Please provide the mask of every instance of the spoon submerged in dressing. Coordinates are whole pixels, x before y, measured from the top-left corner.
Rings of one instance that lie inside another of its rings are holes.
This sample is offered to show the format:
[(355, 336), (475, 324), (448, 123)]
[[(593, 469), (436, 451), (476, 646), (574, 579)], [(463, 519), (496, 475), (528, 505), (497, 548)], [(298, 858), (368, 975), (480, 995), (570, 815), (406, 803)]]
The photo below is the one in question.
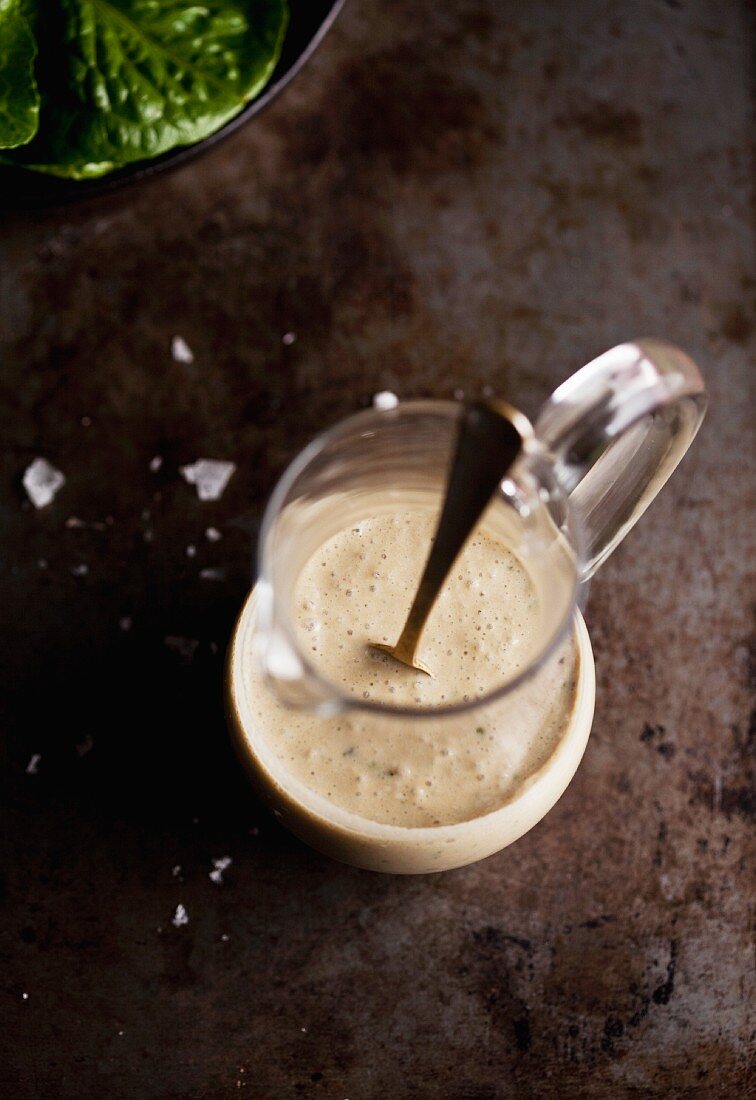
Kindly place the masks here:
[(396, 644), (369, 643), (369, 648), (386, 653), (404, 665), (432, 676), (433, 672), (416, 657), (421, 636), (433, 607), (456, 560), (497, 488), (521, 452), (524, 439), (533, 433), (526, 418), (506, 403), (494, 399), (465, 404), (459, 423), (456, 447), (450, 470), (444, 502), (432, 546), (404, 627)]

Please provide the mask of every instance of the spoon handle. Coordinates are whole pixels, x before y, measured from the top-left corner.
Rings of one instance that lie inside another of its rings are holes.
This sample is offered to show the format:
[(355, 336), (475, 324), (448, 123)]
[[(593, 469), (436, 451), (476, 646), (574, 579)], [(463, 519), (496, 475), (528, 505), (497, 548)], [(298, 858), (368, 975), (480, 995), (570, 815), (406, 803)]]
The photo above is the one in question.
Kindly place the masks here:
[(508, 406), (481, 401), (465, 405), (462, 414), (443, 507), (427, 562), (396, 649), (408, 653), (414, 653), (431, 610), (456, 559), (498, 486), (520, 452), (522, 441), (521, 434), (508, 415)]

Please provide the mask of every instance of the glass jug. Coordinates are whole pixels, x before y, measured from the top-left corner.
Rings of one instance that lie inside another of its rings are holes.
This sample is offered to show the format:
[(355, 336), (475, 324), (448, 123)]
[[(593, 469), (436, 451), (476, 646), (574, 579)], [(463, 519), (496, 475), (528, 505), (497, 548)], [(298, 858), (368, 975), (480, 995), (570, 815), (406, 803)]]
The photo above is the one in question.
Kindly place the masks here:
[[(229, 656), (227, 688), (230, 724), (243, 759), (265, 800), (295, 833), (327, 854), (361, 866), (397, 872), (437, 871), (470, 862), (505, 846), (539, 821), (565, 789), (580, 760), (590, 730), (595, 686), (590, 644), (579, 609), (585, 601), (588, 580), (637, 521), (682, 458), (700, 426), (706, 407), (705, 389), (697, 366), (679, 349), (654, 339), (617, 345), (578, 371), (552, 394), (533, 425), (517, 413), (524, 444), (521, 455), (500, 486), (488, 513), (497, 537), (526, 568), (536, 593), (532, 642), (519, 661), (483, 695), (456, 697), (441, 705), (395, 705), (359, 695), (327, 678), (311, 658), (295, 626), (294, 585), (307, 561), (329, 538), (370, 514), (412, 501), (429, 501), (440, 510), (460, 412), (458, 403), (412, 400), (389, 410), (370, 409), (348, 418), (312, 442), (290, 465), (271, 496), (260, 533), (258, 581), (238, 623)], [(422, 825), (379, 820), (338, 804), (291, 772), (266, 738), (265, 719), (251, 717), (262, 690), (272, 692), (279, 710), (309, 715), (306, 735), (321, 743), (347, 722), (357, 739), (368, 737), (396, 747), (416, 739), (426, 755), (436, 745), (453, 744), (454, 732), (473, 719), (498, 732), (511, 725), (529, 692), (543, 692), (550, 661), (571, 634), (579, 656), (575, 705), (557, 746), (495, 805), (447, 821), (442, 810)], [(253, 662), (263, 678), (251, 685), (250, 672)]]

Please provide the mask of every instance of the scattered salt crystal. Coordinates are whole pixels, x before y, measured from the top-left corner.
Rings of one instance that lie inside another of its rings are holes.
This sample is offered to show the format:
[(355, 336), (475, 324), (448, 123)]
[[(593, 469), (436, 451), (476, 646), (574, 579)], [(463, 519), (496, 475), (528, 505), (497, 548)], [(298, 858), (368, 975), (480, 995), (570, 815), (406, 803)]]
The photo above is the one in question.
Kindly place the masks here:
[(209, 874), (210, 879), (216, 884), (222, 884), (223, 880), (223, 872), (232, 864), (232, 859), (228, 856), (212, 859), (213, 869)]
[(94, 741), (91, 735), (86, 735), (82, 741), (76, 744), (76, 750), (79, 757), (83, 757), (89, 752), (90, 752), (94, 745)]
[(494, 392), (493, 387), (489, 385), (485, 385), (482, 389), (482, 393), (484, 397), (489, 397), (493, 396)]
[(181, 467), (180, 472), (187, 482), (196, 486), (199, 499), (203, 501), (220, 499), (230, 479), (237, 467), (233, 462), (220, 460), (199, 459), (195, 463)]
[(195, 639), (191, 639), (181, 636), (165, 636), (164, 641), (165, 646), (174, 652), (181, 658), (184, 663), (190, 663), (200, 642)]
[(118, 1033), (119, 1036), (123, 1036), (124, 1033), (123, 1030), (119, 1030)]
[(210, 580), (222, 580), (225, 576), (225, 570), (221, 568), (207, 567), (209, 568), (203, 568), (200, 572), (201, 579)]
[(195, 557), (197, 552), (196, 546), (192, 544), (186, 546), (186, 555), (191, 558)]
[(220, 939), (224, 942), (228, 942), (230, 938), (228, 934), (224, 933), (222, 933)]
[(101, 521), (86, 521), (74, 516), (69, 516), (65, 522), (66, 529), (90, 529), (100, 531), (106, 530), (106, 523)]
[(143, 540), (147, 543), (151, 543), (154, 538), (154, 532), (148, 528), (143, 533)]
[(398, 403), (398, 398), (393, 392), (387, 391), (382, 391), (374, 394), (372, 401), (374, 407), (380, 410), (388, 410), (397, 407)]
[(91, 426), (92, 422), (91, 417), (85, 415), (80, 418), (80, 424), (85, 427)]
[(119, 626), (122, 631), (126, 632), (131, 629), (133, 624), (133, 620), (128, 616), (124, 616), (119, 619)]
[(194, 354), (185, 339), (179, 335), (174, 335), (171, 341), (171, 354), (174, 361), (189, 364), (193, 362), (194, 358)]
[(463, 400), (465, 396), (465, 392), (462, 388), (458, 388), (454, 390), (454, 398), (459, 401)]
[(153, 473), (157, 473), (161, 469), (163, 462), (163, 458), (159, 455), (155, 455), (150, 461), (149, 466), (149, 470)]
[(46, 569), (48, 564), (46, 559), (45, 559), (40, 558), (37, 563), (38, 567), (38, 568), (43, 570)]
[(208, 527), (205, 532), (205, 535), (208, 541), (212, 542), (216, 542), (222, 540), (222, 534), (217, 528), (213, 527)]
[(305, 1027), (303, 1027), (300, 1029), (302, 1033), (306, 1033), (307, 1032), (307, 1028)]
[(30, 995), (26, 992), (22, 992), (22, 999), (24, 1000), (28, 1000), (29, 996)]
[(81, 563), (77, 565), (72, 567), (70, 571), (74, 576), (81, 577), (86, 576), (89, 572), (89, 566), (85, 563)]
[(65, 483), (65, 476), (45, 459), (38, 456), (26, 470), (22, 479), (24, 488), (34, 507), (40, 509), (51, 503), (57, 493)]
[(181, 872), (181, 865), (175, 865), (172, 869), (172, 877), (179, 877)]
[(189, 917), (186, 909), (183, 904), (179, 903), (176, 908), (175, 914), (172, 918), (172, 923), (176, 929), (189, 923)]
[(209, 648), (212, 654), (217, 655), (219, 651), (219, 647), (217, 643), (212, 640), (209, 644)]
[(295, 333), (290, 331), (286, 333), (282, 336), (282, 343), (286, 346), (291, 346), (295, 342), (297, 337)]

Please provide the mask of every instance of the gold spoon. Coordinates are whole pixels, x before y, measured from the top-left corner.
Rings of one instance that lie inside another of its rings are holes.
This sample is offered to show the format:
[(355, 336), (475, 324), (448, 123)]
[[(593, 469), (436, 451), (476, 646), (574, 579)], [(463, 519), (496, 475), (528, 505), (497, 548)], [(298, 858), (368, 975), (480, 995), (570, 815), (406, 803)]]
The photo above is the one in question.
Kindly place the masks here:
[(434, 675), (416, 656), (419, 641), (433, 606), (455, 561), (498, 486), (520, 453), (524, 437), (533, 434), (526, 418), (506, 403), (494, 399), (465, 404), (459, 424), (456, 448), (449, 475), (445, 499), (432, 546), (404, 627), (396, 644), (368, 643), (370, 648), (387, 653), (401, 663), (429, 675)]

